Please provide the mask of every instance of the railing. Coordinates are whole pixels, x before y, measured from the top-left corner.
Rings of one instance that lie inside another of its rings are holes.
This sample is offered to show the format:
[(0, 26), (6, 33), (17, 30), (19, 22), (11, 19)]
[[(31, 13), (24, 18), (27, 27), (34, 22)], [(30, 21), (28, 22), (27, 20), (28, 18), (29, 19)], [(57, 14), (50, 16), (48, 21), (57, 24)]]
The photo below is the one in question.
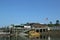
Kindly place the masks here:
[(10, 32), (0, 32), (0, 34), (10, 34)]
[(60, 30), (60, 27), (49, 27), (51, 31), (52, 30)]

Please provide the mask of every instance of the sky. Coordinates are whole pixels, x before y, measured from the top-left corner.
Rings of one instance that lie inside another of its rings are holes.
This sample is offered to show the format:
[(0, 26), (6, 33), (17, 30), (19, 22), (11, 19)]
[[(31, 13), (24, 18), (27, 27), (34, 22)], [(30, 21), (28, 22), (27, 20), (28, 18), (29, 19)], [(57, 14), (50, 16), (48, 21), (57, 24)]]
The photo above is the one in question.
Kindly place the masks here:
[[(3, 26), (13, 24), (23, 24), (29, 22), (29, 23), (33, 22), (37, 23), (35, 22), (42, 23), (49, 23), (51, 20), (54, 24), (56, 20), (60, 20), (60, 0), (0, 0), (0, 27)], [(48, 20), (45, 19), (48, 18)]]

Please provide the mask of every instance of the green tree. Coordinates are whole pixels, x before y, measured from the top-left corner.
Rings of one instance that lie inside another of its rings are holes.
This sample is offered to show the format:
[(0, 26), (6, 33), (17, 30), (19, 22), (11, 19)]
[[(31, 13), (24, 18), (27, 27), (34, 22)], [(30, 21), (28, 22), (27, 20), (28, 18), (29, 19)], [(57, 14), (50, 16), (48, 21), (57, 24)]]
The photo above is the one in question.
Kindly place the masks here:
[(55, 26), (59, 26), (59, 20), (56, 20), (56, 22)]
[(53, 22), (51, 20), (50, 23), (48, 25), (49, 27), (53, 27), (55, 25), (51, 23)]
[(52, 24), (52, 21), (50, 21), (50, 24)]

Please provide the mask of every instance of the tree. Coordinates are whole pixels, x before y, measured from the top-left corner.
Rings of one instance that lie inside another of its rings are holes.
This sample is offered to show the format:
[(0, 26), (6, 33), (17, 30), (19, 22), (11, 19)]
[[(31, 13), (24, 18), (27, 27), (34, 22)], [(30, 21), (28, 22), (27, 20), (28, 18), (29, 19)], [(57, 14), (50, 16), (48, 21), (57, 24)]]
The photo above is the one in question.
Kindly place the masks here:
[(54, 26), (54, 23), (53, 25), (51, 20), (50, 23), (47, 25), (50, 27)]
[(59, 26), (59, 20), (56, 20), (56, 22), (55, 26)]
[(50, 27), (54, 27), (54, 25), (51, 20), (50, 23), (47, 25)]
[(50, 21), (50, 24), (52, 24), (52, 21)]

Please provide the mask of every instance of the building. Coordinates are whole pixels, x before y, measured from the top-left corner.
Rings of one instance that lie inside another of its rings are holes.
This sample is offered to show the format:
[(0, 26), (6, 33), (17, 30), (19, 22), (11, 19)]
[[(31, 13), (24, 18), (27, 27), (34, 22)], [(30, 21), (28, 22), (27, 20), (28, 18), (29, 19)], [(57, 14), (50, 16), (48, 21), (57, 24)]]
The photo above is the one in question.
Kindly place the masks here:
[(13, 31), (14, 33), (18, 31), (19, 32), (27, 32), (33, 29), (34, 30), (37, 32), (47, 32), (48, 30), (48, 26), (44, 24), (36, 23), (28, 23), (24, 24), (18, 25), (13, 25), (12, 28), (12, 30), (15, 30)]

